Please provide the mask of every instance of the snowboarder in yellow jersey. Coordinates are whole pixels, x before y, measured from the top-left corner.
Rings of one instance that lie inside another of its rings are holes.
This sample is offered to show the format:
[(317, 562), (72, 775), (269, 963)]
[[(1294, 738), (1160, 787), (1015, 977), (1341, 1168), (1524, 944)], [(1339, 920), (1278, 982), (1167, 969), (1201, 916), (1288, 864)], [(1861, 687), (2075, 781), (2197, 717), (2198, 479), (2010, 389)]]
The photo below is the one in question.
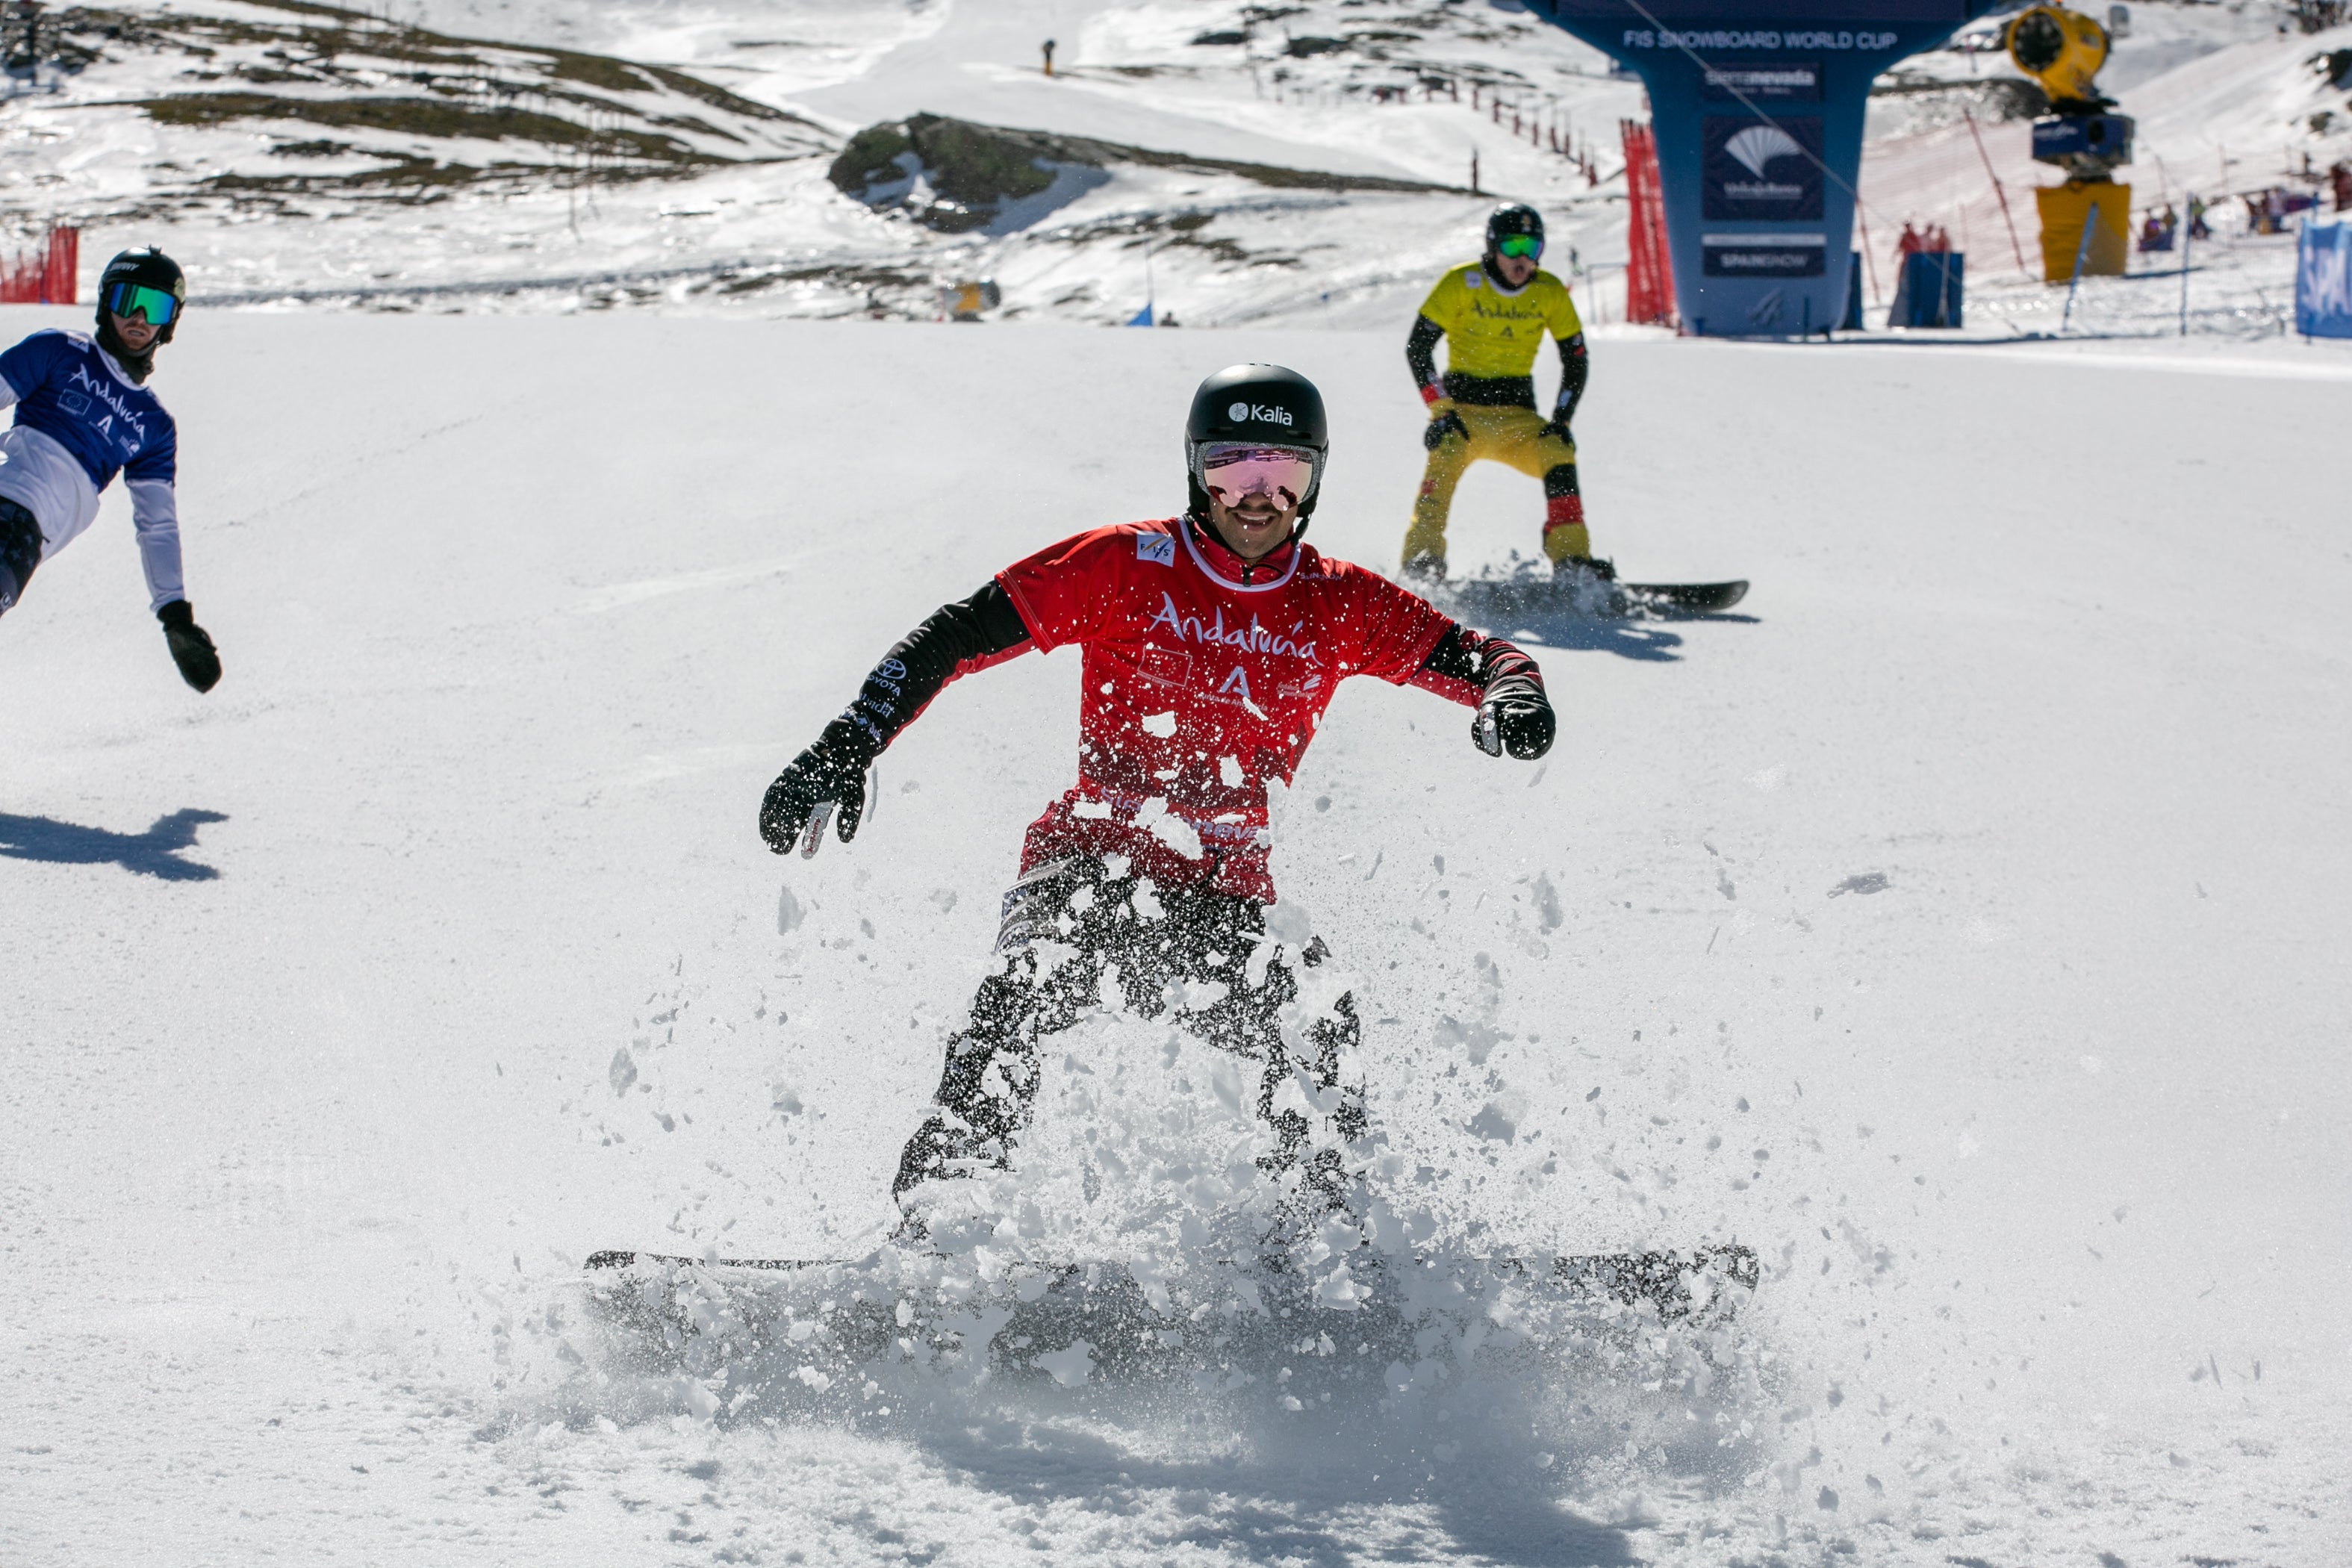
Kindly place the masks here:
[[(1542, 219), (1529, 205), (1507, 204), (1489, 216), (1482, 260), (1444, 273), (1423, 303), (1407, 342), (1407, 360), (1432, 416), (1423, 438), (1430, 454), (1402, 552), (1405, 573), (1425, 584), (1444, 579), (1446, 524), (1454, 489), (1468, 465), (1482, 458), (1504, 462), (1542, 481), (1546, 498), (1543, 550), (1561, 575), (1614, 577), (1609, 563), (1591, 559), (1569, 423), (1586, 385), (1588, 363), (1581, 325), (1566, 285), (1537, 266), (1545, 241)], [(1549, 421), (1538, 414), (1531, 370), (1547, 332), (1558, 341), (1563, 364), (1561, 384)], [(1433, 353), (1440, 337), (1449, 338), (1448, 369), (1440, 380)]]

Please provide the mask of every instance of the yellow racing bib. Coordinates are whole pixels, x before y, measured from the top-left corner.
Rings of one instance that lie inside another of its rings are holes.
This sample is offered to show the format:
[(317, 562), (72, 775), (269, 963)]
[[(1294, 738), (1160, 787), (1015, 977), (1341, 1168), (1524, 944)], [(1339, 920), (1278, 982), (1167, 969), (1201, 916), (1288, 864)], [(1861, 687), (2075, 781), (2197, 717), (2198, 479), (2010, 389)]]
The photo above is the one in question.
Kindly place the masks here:
[(1580, 322), (1567, 287), (1553, 275), (1539, 268), (1520, 289), (1505, 291), (1477, 263), (1447, 270), (1432, 290), (1419, 311), (1447, 334), (1447, 372), (1484, 378), (1528, 377), (1546, 334), (1563, 340), (1580, 331)]

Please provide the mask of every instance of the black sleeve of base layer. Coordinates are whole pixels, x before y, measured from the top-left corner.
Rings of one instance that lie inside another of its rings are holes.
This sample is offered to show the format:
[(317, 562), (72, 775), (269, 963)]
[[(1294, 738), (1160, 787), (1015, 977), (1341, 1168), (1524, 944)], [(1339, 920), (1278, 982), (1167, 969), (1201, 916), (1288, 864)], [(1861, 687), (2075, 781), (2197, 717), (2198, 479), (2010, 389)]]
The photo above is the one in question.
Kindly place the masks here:
[(1541, 673), (1535, 660), (1510, 642), (1457, 624), (1449, 628), (1425, 658), (1412, 683), (1474, 708), (1509, 679), (1529, 683), (1538, 692), (1542, 689)]
[(1444, 334), (1443, 328), (1424, 316), (1417, 315), (1408, 339), (1406, 356), (1417, 389), (1440, 384), (1434, 358), (1436, 346)]
[(1563, 425), (1570, 420), (1584, 392), (1589, 377), (1590, 363), (1583, 334), (1580, 331), (1559, 341), (1558, 344), (1562, 361), (1562, 381), (1555, 409), (1555, 418)]
[(833, 728), (851, 731), (872, 756), (877, 755), (953, 679), (1013, 657), (1028, 647), (1032, 637), (1011, 597), (993, 579), (965, 600), (945, 605), (891, 648), (865, 679), (857, 698)]

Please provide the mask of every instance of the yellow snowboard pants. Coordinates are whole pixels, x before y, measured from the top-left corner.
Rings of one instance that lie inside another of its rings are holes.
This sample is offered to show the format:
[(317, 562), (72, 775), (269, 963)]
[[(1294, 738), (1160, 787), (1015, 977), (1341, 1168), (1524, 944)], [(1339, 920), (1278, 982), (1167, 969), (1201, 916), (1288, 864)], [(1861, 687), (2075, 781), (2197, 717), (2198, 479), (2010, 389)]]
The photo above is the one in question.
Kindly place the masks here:
[(1496, 460), (1545, 482), (1547, 503), (1543, 537), (1545, 555), (1551, 561), (1589, 556), (1590, 542), (1576, 477), (1576, 453), (1572, 442), (1544, 431), (1544, 417), (1528, 407), (1455, 405), (1453, 410), (1469, 432), (1467, 437), (1450, 433), (1430, 454), (1402, 553), (1408, 563), (1423, 557), (1444, 561), (1449, 510), (1458, 481), (1471, 464), (1480, 460)]

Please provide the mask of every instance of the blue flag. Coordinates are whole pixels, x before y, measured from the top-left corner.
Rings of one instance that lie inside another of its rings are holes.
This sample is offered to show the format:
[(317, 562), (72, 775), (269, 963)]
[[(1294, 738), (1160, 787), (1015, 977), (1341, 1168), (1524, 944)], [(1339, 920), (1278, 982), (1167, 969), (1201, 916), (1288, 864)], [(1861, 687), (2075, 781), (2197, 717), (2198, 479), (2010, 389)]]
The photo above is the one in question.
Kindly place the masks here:
[(2352, 224), (2340, 220), (2326, 226), (2306, 218), (2299, 233), (2295, 310), (2297, 331), (2307, 337), (2352, 338)]
[(1153, 308), (1150, 302), (1140, 311), (1125, 324), (1131, 327), (1150, 327), (1154, 325)]

